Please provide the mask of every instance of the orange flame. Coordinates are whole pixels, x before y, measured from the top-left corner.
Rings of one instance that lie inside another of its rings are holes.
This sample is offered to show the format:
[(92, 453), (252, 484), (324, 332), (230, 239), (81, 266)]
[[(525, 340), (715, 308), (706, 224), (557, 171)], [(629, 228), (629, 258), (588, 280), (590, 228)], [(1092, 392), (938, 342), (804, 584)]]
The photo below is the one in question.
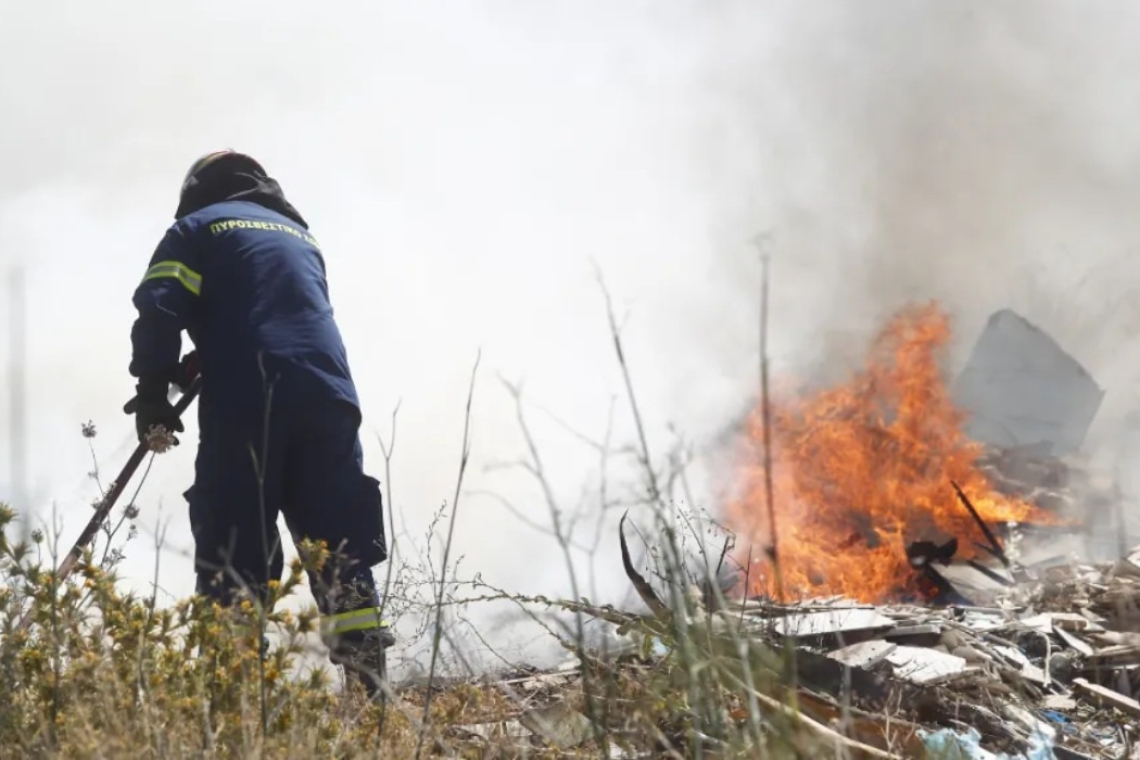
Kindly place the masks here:
[(770, 541), (763, 458), (762, 409), (758, 406), (748, 421), (740, 492), (726, 504), (728, 524), (742, 537), (746, 556), (752, 544), (748, 593), (786, 599), (839, 594), (865, 602), (882, 602), (902, 596), (924, 595), (918, 575), (907, 561), (906, 546), (914, 540), (942, 541), (959, 537), (958, 557), (977, 556), (973, 541), (986, 542), (976, 523), (956, 496), (951, 481), (956, 481), (988, 524), (1005, 521), (1052, 523), (1057, 519), (1026, 502), (997, 494), (975, 463), (983, 448), (962, 433), (962, 414), (954, 407), (939, 367), (940, 354), (951, 334), (948, 316), (932, 303), (901, 309), (875, 337), (863, 369), (844, 384), (807, 395), (774, 393), (770, 403), (773, 489), (781, 587), (763, 554)]

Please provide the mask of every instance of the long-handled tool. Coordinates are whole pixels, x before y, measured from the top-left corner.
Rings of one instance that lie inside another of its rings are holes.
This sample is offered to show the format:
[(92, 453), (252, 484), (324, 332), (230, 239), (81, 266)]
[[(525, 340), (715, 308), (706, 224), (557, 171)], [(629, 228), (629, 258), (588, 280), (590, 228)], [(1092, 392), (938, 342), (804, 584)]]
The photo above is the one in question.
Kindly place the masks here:
[[(70, 574), (79, 560), (84, 549), (92, 540), (150, 449), (146, 442), (140, 442), (105, 496), (97, 506), (91, 519), (61, 564), (56, 572), (57, 583), (64, 581)], [(200, 376), (195, 378), (174, 406), (175, 413), (179, 416), (187, 409), (199, 393), (201, 382)], [(15, 630), (23, 630), (30, 624), (34, 611), (34, 605), (27, 610)]]

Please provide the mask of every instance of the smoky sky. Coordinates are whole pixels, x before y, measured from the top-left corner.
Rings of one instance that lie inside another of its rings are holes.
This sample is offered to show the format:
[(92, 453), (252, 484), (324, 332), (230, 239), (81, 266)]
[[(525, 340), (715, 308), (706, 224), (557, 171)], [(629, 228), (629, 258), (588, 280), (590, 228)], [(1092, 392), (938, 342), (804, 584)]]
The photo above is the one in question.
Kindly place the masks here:
[[(131, 422), (119, 410), (129, 394), (130, 295), (174, 210), (179, 179), (194, 157), (222, 146), (258, 157), (309, 221), (326, 254), (331, 294), (364, 404), (366, 467), (389, 482), (406, 535), (421, 541), (433, 511), (453, 497), (467, 384), (477, 353), (481, 357), (473, 411), (472, 463), (457, 525), (456, 551), (467, 566), (523, 593), (567, 593), (567, 572), (552, 541), (521, 522), (485, 491), (508, 496), (529, 519), (550, 524), (538, 492), (523, 475), (491, 467), (526, 452), (499, 376), (522, 383), (548, 473), (566, 511), (594, 509), (581, 490), (599, 476), (598, 456), (542, 410), (589, 436), (603, 437), (613, 408), (615, 441), (633, 436), (594, 271), (598, 265), (615, 300), (652, 453), (663, 457), (677, 428), (701, 450), (749, 408), (757, 387), (758, 235), (771, 256), (771, 350), (775, 370), (806, 370), (834, 379), (856, 363), (874, 326), (907, 300), (940, 299), (955, 319), (952, 371), (993, 310), (1010, 306), (1055, 336), (1107, 389), (1096, 440), (1116, 441), (1126, 415), (1138, 405), (1136, 266), (1140, 92), (1135, 78), (1140, 11), (1108, 2), (625, 2), (502, 2), (279, 4), (123, 2), (109, 8), (75, 1), (0, 7), (0, 263), (23, 265), (28, 283), (29, 498), (42, 519), (55, 513), (67, 545), (89, 513), (91, 460), (78, 424), (93, 419), (101, 474), (110, 480), (133, 445)], [(183, 491), (192, 479), (194, 423), (186, 446), (156, 459), (139, 498), (142, 534), (129, 551), (124, 573), (145, 588), (153, 575), (155, 525), (168, 524), (159, 582), (170, 599), (192, 589)], [(601, 599), (626, 597), (609, 532), (594, 575)], [(725, 471), (697, 465), (695, 499), (714, 514)], [(376, 435), (388, 436), (397, 404), (397, 440), (388, 478)]]

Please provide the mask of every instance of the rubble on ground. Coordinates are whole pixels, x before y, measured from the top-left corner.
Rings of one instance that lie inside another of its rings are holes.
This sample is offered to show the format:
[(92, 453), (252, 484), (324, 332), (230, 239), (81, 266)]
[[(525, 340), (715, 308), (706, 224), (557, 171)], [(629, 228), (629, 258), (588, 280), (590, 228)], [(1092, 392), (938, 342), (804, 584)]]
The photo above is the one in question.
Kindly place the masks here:
[[(797, 705), (803, 716), (864, 747), (882, 750), (878, 757), (920, 758), (947, 757), (1017, 760), (1140, 759), (1140, 545), (1129, 556), (1112, 563), (1019, 567), (1015, 584), (970, 590), (976, 597), (967, 604), (862, 604), (838, 597), (783, 604), (763, 599), (728, 602), (709, 616), (741, 622), (749, 638), (776, 648), (788, 643), (797, 651)], [(517, 716), (452, 729), (469, 738), (571, 748), (592, 738), (591, 723), (579, 709), (571, 709), (569, 696), (582, 688), (574, 660), (559, 670), (518, 675), (493, 686), (511, 694), (519, 708)], [(613, 622), (646, 618), (582, 605)], [(666, 655), (660, 648), (646, 657), (648, 666)], [(614, 746), (611, 757), (633, 757)]]
[[(980, 531), (992, 540), (986, 561), (954, 559), (954, 545), (917, 542), (930, 556), (911, 546), (914, 571), (933, 580), (931, 599), (907, 603), (867, 604), (836, 596), (784, 604), (768, 598), (725, 601), (693, 617), (775, 652), (789, 646), (795, 653), (795, 691), (764, 703), (769, 714), (779, 714), (793, 700), (801, 720), (845, 745), (849, 757), (1003, 760), (1140, 760), (1140, 545), (1113, 562), (1091, 563), (1056, 556), (1033, 562), (1011, 560), (992, 532)], [(571, 662), (563, 670), (506, 680), (500, 685), (520, 707), (517, 717), (458, 728), (469, 738), (510, 738), (521, 746), (553, 746), (567, 751), (592, 739), (594, 726), (581, 709), (568, 706), (584, 686)], [(632, 566), (622, 534), (624, 569), (650, 612), (641, 616), (586, 604), (556, 603), (628, 630), (659, 631), (655, 648), (629, 654), (641, 667), (656, 668), (670, 655), (669, 624), (675, 613)], [(625, 753), (616, 742), (609, 757), (649, 757)]]
[[(792, 632), (796, 648), (832, 659), (854, 672), (883, 676), (902, 696), (893, 715), (876, 714), (882, 696), (853, 687), (846, 695), (838, 683), (821, 695), (836, 700), (848, 699), (854, 708), (866, 707), (865, 714), (925, 736), (947, 736), (942, 729), (954, 730), (963, 743), (963, 757), (992, 757), (1001, 755), (964, 754), (973, 728), (982, 747), (1014, 757), (1069, 758), (1140, 758), (1140, 696), (1140, 550), (1138, 546), (1126, 559), (1103, 565), (1055, 565), (1043, 568), (1021, 568), (1028, 576), (1013, 585), (979, 592), (977, 603), (930, 607), (910, 605), (863, 606), (843, 599), (814, 600), (795, 606), (754, 601), (732, 606), (757, 621), (775, 620)], [(1028, 754), (1035, 743), (1044, 754)]]

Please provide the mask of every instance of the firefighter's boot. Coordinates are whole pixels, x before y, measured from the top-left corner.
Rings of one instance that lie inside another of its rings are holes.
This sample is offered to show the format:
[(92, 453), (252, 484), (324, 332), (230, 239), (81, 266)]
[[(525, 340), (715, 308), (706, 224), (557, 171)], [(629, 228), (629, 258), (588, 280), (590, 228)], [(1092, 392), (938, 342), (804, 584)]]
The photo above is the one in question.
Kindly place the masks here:
[(386, 698), (387, 678), (386, 652), (396, 641), (386, 621), (364, 630), (354, 630), (325, 637), (330, 650), (330, 661), (344, 667), (346, 680), (360, 682), (370, 699), (382, 701)]

